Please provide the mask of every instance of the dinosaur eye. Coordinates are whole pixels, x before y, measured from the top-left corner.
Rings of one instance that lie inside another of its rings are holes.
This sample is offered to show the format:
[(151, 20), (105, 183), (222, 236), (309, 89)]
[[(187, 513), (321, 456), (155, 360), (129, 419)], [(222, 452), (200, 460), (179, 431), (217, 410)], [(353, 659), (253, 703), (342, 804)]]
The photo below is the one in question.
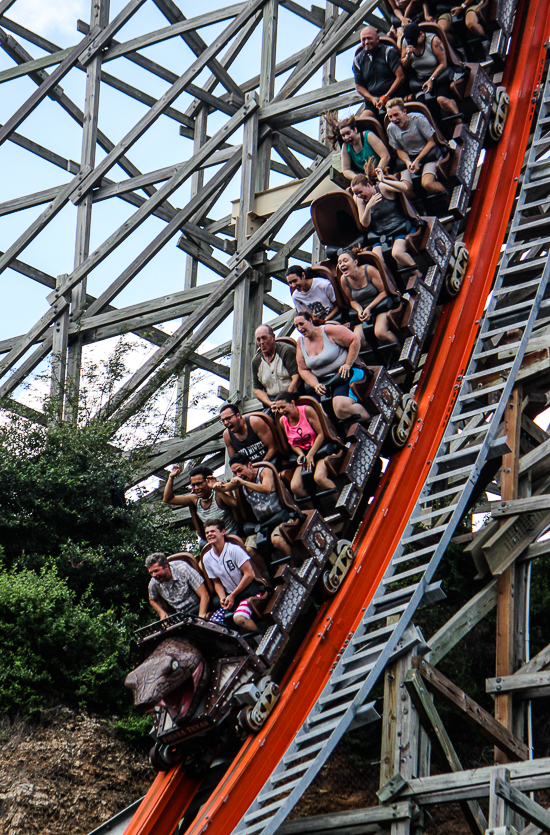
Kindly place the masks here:
[(175, 671), (179, 668), (179, 661), (175, 659), (173, 659), (171, 663), (171, 668), (174, 672)]

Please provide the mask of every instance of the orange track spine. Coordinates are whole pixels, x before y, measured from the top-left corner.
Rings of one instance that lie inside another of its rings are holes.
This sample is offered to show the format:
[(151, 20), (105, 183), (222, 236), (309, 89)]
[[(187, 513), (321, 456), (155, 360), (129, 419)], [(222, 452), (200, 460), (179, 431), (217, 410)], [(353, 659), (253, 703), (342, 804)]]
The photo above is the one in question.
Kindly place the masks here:
[[(487, 152), (464, 240), (470, 251), (470, 267), (460, 295), (442, 313), (418, 389), (418, 420), (407, 448), (393, 458), (356, 538), (357, 557), (351, 573), (335, 600), (323, 607), (304, 642), (304, 652), (294, 660), (283, 682), (281, 698), (263, 731), (246, 741), (228, 773), (188, 830), (188, 835), (227, 835), (235, 828), (271, 774), (314, 705), (327, 680), (336, 655), (351, 632), (355, 630), (393, 554), (425, 480), (425, 476), (438, 447), (457, 394), (460, 375), (464, 374), (493, 278), (516, 189), (534, 111), (533, 92), (541, 80), (545, 52), (544, 43), (550, 31), (550, 0), (525, 1), (518, 5), (514, 35), (503, 82), (511, 98), (507, 124), (501, 142)], [(142, 804), (147, 814), (139, 809), (124, 835), (169, 835), (188, 806), (196, 783), (175, 769), (165, 775), (159, 775)], [(163, 784), (178, 780), (177, 790), (162, 791)]]

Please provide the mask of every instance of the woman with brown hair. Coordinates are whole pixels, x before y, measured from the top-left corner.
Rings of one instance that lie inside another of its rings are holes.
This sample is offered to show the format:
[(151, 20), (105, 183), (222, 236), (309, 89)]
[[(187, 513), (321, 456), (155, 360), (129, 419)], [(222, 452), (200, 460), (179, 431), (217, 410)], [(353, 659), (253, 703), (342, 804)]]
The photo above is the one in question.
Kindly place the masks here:
[(327, 126), (327, 136), (334, 150), (338, 144), (341, 148), (342, 174), (351, 181), (356, 174), (364, 171), (365, 163), (371, 158), (375, 165), (386, 169), (390, 161), (390, 154), (384, 143), (374, 131), (368, 131), (360, 132), (353, 116), (337, 121), (333, 114), (324, 114)]
[[(361, 224), (377, 238), (384, 236), (393, 239), (392, 255), (400, 268), (416, 267), (415, 262), (407, 250), (406, 236), (416, 230), (412, 220), (406, 216), (398, 199), (399, 193), (407, 193), (408, 184), (385, 175), (381, 168), (375, 168), (369, 163), (365, 174), (355, 176), (350, 185), (357, 207)], [(373, 250), (379, 257), (383, 258), (381, 244), (374, 243)], [(421, 274), (417, 269), (416, 274)]]
[(297, 361), (299, 373), (306, 384), (318, 395), (325, 395), (327, 391), (326, 383), (338, 373), (341, 380), (332, 390), (332, 403), (335, 415), (339, 419), (355, 417), (359, 420), (366, 420), (370, 417), (350, 387), (351, 382), (358, 382), (365, 378), (365, 370), (356, 364), (360, 346), (359, 336), (340, 324), (314, 325), (311, 314), (304, 310), (295, 316), (294, 323), (300, 335), (297, 348)]
[(374, 329), (374, 334), (378, 341), (385, 344), (394, 344), (398, 342), (397, 337), (390, 327), (388, 312), (393, 306), (391, 298), (387, 293), (379, 271), (372, 265), (359, 265), (357, 257), (352, 250), (348, 249), (338, 253), (338, 265), (341, 275), (341, 284), (344, 294), (350, 301), (350, 307), (358, 314), (359, 324), (355, 326), (355, 332), (361, 339), (362, 347), (366, 347), (366, 342), (363, 331), (363, 324), (373, 321)]

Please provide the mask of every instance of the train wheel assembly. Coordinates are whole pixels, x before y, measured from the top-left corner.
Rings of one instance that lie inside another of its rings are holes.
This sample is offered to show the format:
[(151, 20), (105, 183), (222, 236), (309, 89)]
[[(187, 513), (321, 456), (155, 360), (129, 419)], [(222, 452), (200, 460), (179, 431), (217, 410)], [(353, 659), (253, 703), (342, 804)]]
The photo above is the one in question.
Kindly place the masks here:
[(355, 555), (352, 549), (351, 543), (347, 540), (340, 540), (336, 547), (336, 551), (329, 558), (329, 564), (322, 573), (317, 583), (316, 589), (320, 598), (325, 599), (334, 596), (338, 591), (353, 562)]
[(396, 418), (389, 431), (382, 450), (383, 455), (390, 455), (402, 449), (406, 444), (415, 422), (418, 409), (418, 405), (415, 400), (413, 394), (408, 393), (403, 396), (402, 404), (398, 409), (396, 413)]
[(181, 752), (174, 746), (158, 743), (156, 743), (150, 751), (149, 755), (152, 766), (158, 771), (167, 771), (174, 767), (182, 758)]
[(453, 254), (450, 260), (450, 267), (443, 281), (438, 301), (440, 304), (454, 299), (458, 294), (462, 286), (467, 270), (469, 259), (469, 252), (462, 241), (455, 241)]
[(260, 697), (253, 706), (243, 708), (238, 715), (238, 722), (242, 729), (251, 733), (256, 733), (262, 728), (278, 700), (280, 693), (279, 686), (267, 676), (264, 680), (260, 681), (258, 687), (261, 691)]
[(488, 135), (493, 143), (497, 143), (503, 133), (509, 108), (510, 100), (509, 96), (503, 87), (499, 87), (496, 92), (495, 98), (493, 102), (491, 114), (491, 119), (488, 126)]

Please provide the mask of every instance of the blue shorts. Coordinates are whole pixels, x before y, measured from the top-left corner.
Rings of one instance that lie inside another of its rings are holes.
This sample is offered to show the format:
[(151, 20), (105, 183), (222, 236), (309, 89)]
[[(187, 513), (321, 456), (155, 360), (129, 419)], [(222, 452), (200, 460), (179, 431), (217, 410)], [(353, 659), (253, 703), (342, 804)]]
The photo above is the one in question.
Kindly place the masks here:
[(358, 402), (356, 395), (353, 392), (350, 387), (351, 383), (363, 380), (365, 376), (365, 372), (363, 369), (356, 367), (352, 367), (349, 379), (342, 379), (342, 382), (337, 385), (333, 390), (333, 397), (342, 396), (350, 397), (354, 402)]

